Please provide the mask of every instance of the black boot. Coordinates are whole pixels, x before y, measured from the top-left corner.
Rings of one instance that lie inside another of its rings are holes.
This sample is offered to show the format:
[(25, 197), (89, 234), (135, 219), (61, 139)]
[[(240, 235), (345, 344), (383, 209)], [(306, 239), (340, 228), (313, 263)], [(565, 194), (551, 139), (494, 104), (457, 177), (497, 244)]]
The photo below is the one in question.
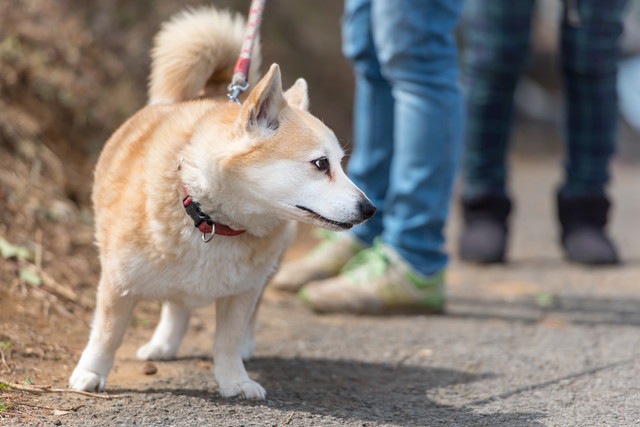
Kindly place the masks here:
[(610, 203), (606, 196), (592, 196), (570, 197), (558, 195), (557, 200), (558, 213), (561, 229), (561, 243), (569, 260), (575, 262), (588, 265), (602, 265), (619, 263), (619, 258), (615, 246), (605, 232)]
[(507, 243), (508, 228), (507, 219), (511, 210), (511, 202), (507, 197), (501, 196), (488, 195), (480, 197), (462, 200), (462, 205), (464, 225), (459, 241), (459, 257), (465, 261), (484, 263), (504, 263)]

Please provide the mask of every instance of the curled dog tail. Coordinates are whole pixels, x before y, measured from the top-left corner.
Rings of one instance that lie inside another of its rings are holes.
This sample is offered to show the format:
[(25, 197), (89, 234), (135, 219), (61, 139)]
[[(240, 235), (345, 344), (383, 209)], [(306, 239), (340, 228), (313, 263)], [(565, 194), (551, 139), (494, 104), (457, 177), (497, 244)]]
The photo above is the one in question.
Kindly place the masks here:
[[(151, 56), (152, 60), (149, 88), (149, 104), (170, 103), (183, 101), (202, 96), (223, 96), (227, 90), (227, 86), (231, 81), (235, 64), (239, 54), (244, 35), (244, 19), (238, 14), (233, 14), (228, 11), (219, 11), (212, 7), (187, 10), (178, 14), (164, 24), (155, 38)], [(249, 81), (252, 85), (257, 82), (260, 63), (259, 42), (254, 47)]]

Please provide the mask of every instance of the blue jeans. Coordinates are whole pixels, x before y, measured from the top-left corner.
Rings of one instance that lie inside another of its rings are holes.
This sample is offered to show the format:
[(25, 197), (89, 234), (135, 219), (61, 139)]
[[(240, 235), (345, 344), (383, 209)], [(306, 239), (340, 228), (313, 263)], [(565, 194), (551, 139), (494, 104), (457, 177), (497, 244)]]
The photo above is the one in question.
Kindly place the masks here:
[(352, 61), (356, 79), (354, 115), (354, 148), (349, 163), (348, 171), (351, 178), (368, 196), (378, 208), (378, 214), (366, 223), (353, 229), (354, 236), (370, 245), (378, 235), (419, 272), (428, 276), (443, 270), (448, 261), (444, 248), (444, 232), (461, 145), (463, 108), (460, 92), (457, 49), (454, 32), (460, 16), (462, 0), (346, 0), (343, 22), (343, 53)]

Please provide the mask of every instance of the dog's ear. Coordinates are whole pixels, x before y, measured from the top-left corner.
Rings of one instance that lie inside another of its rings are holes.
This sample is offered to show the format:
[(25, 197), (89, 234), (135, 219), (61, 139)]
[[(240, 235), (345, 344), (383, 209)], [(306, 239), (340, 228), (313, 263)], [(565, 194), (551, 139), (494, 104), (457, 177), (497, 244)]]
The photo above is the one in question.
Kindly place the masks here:
[(259, 131), (267, 129), (276, 130), (279, 126), (279, 115), (284, 106), (286, 105), (282, 89), (281, 74), (278, 64), (273, 64), (265, 76), (258, 83), (242, 106), (241, 118), (247, 131)]
[(308, 86), (306, 80), (300, 77), (284, 94), (285, 99), (289, 104), (293, 106), (301, 109), (305, 111), (309, 111), (309, 105)]

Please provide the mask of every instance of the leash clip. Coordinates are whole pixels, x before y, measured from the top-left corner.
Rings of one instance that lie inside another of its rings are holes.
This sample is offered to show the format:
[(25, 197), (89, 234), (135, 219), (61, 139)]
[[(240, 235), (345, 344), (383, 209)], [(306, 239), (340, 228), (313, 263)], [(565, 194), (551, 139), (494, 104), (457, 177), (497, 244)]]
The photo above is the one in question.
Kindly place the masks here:
[(236, 103), (241, 104), (240, 100), (238, 98), (241, 93), (247, 90), (250, 86), (248, 82), (243, 85), (231, 83), (228, 87), (229, 92), (227, 96), (231, 102), (235, 102)]

